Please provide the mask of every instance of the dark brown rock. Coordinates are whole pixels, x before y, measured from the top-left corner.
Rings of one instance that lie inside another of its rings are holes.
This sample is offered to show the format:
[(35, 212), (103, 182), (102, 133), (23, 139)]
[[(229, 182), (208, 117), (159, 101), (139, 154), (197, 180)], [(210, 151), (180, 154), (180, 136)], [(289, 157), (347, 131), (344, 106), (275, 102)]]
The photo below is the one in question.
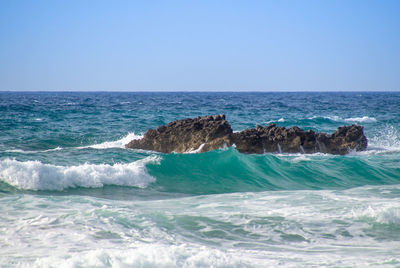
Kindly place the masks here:
[(363, 132), (363, 127), (355, 125), (340, 127), (332, 135), (324, 133), (316, 133), (311, 130), (305, 131), (295, 126), (290, 128), (278, 127), (274, 124), (263, 127), (258, 125), (253, 129), (247, 129), (241, 132), (233, 133), (231, 128), (224, 115), (215, 115), (174, 121), (164, 126), (160, 126), (156, 130), (152, 129), (148, 130), (142, 139), (132, 141), (126, 145), (126, 148), (151, 150), (166, 153), (176, 152), (180, 153), (193, 151), (200, 152), (204, 152), (235, 144), (238, 151), (242, 153), (259, 153), (271, 152), (294, 153), (313, 153), (320, 152), (334, 154), (345, 154), (353, 150), (359, 151), (367, 149), (367, 139)]
[(188, 118), (186, 119), (174, 121), (164, 126), (160, 126), (156, 130), (152, 129), (148, 130), (142, 139), (138, 140), (134, 140), (127, 144), (125, 148), (152, 150), (165, 153), (177, 152), (180, 153), (193, 151), (200, 152), (204, 152), (224, 147), (225, 146), (231, 146), (230, 135), (233, 133), (229, 123), (225, 120), (225, 115), (216, 115), (212, 116), (199, 117), (192, 119)]
[(322, 133), (317, 134), (317, 139), (319, 147), (319, 151), (324, 153), (337, 154), (345, 154), (352, 150), (359, 151), (365, 150), (367, 148), (368, 142), (366, 137), (363, 132), (363, 127), (356, 125), (349, 126), (340, 127), (331, 135), (326, 134)]
[(340, 127), (331, 135), (324, 133), (316, 133), (311, 130), (305, 131), (295, 126), (290, 128), (278, 127), (274, 124), (272, 124), (262, 128), (258, 127), (255, 129), (248, 129), (238, 133), (233, 133), (232, 138), (232, 143), (236, 144), (236, 148), (239, 152), (246, 153), (260, 153), (271, 152), (294, 153), (314, 153), (318, 152), (343, 155), (353, 150), (360, 151), (367, 149), (367, 139), (363, 132), (363, 127), (355, 125)]
[(301, 152), (302, 153), (313, 153), (317, 151), (315, 147), (316, 141), (315, 133), (311, 130), (305, 131), (295, 126), (290, 128), (278, 127), (274, 124), (272, 124), (262, 128), (248, 129), (232, 135), (233, 142), (236, 146), (236, 148), (239, 152), (246, 153), (282, 152), (293, 153)]

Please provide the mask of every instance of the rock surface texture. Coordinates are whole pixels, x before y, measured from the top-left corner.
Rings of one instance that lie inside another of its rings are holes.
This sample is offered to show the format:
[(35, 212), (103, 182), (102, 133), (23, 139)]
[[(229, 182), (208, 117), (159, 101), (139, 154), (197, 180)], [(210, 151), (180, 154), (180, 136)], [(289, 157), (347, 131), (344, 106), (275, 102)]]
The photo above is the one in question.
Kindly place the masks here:
[(165, 153), (175, 152), (180, 153), (193, 151), (200, 152), (204, 152), (224, 147), (225, 146), (231, 146), (231, 140), (232, 130), (230, 124), (226, 120), (224, 115), (217, 115), (215, 116), (208, 116), (191, 119), (190, 118), (171, 122), (164, 126), (160, 126), (156, 130), (151, 129), (147, 131), (142, 139), (132, 141), (126, 145), (126, 148), (152, 150)]
[(220, 148), (232, 146), (234, 143), (238, 151), (242, 153), (263, 153), (270, 152), (293, 153), (314, 153), (318, 152), (343, 155), (351, 151), (361, 151), (367, 149), (367, 139), (363, 132), (363, 126), (353, 125), (340, 127), (333, 134), (317, 133), (311, 130), (305, 131), (296, 126), (289, 128), (277, 127), (274, 123), (264, 127), (258, 126), (253, 129), (247, 129), (241, 132), (233, 133), (230, 125), (223, 115), (215, 115), (174, 121), (156, 129), (151, 129), (147, 131), (142, 139), (134, 140), (127, 144), (125, 148), (151, 150), (165, 153), (178, 152), (176, 153), (193, 152), (204, 152)]

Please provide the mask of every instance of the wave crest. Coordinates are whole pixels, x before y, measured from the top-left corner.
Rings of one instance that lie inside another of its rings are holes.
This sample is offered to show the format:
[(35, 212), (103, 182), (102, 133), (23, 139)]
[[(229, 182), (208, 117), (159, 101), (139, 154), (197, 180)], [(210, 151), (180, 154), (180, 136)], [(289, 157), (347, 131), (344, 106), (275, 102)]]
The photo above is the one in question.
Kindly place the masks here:
[(125, 145), (129, 143), (131, 141), (135, 139), (139, 139), (143, 137), (144, 136), (138, 135), (136, 135), (136, 134), (132, 132), (118, 140), (114, 141), (108, 141), (98, 144), (91, 145), (87, 146), (78, 147), (78, 149), (84, 149), (88, 148), (99, 149), (120, 148), (125, 148)]
[(372, 123), (377, 121), (374, 117), (362, 116), (364, 117), (360, 117), (348, 118), (344, 119), (344, 121), (349, 122), (357, 122), (368, 123)]
[(318, 119), (325, 119), (333, 121), (342, 122), (351, 122), (368, 123), (372, 123), (377, 122), (377, 120), (376, 118), (367, 116), (359, 117), (342, 118), (338, 116), (334, 115), (335, 116), (313, 116), (307, 119), (313, 120)]
[(7, 159), (0, 161), (0, 180), (20, 189), (31, 190), (62, 190), (68, 188), (82, 187), (91, 188), (103, 187), (105, 185), (110, 185), (131, 186), (143, 188), (147, 187), (150, 183), (155, 182), (156, 179), (147, 173), (146, 164), (151, 162), (155, 163), (159, 163), (159, 157), (151, 156), (135, 162), (124, 164), (116, 164), (112, 165), (102, 164), (98, 165), (84, 163), (86, 164), (75, 166), (60, 166), (48, 164), (44, 164), (39, 161), (31, 161), (21, 162), (14, 159)]

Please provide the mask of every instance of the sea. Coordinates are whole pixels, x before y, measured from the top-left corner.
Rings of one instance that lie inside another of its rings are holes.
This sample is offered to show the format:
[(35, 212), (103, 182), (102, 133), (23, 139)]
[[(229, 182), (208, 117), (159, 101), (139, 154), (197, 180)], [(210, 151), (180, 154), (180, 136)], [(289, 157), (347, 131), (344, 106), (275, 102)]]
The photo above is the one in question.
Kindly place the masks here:
[[(400, 267), (400, 92), (0, 92), (0, 267)], [(124, 145), (133, 139), (141, 138), (146, 131), (174, 120), (224, 113), (235, 132), (260, 125), (297, 126), (303, 129), (331, 133), (342, 125), (361, 124), (368, 139), (368, 150), (360, 152), (351, 152), (347, 155), (267, 153), (263, 154), (241, 154), (233, 146), (204, 153), (165, 154), (152, 151), (125, 149)]]

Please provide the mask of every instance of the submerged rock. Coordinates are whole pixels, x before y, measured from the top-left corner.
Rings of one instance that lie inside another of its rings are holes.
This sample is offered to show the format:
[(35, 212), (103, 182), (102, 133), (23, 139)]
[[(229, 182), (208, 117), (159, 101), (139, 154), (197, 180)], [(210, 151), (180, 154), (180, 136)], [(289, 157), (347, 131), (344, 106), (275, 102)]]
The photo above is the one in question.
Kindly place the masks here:
[(339, 127), (333, 134), (317, 133), (311, 130), (305, 131), (295, 126), (290, 128), (278, 127), (274, 124), (262, 127), (258, 126), (253, 129), (247, 129), (241, 132), (233, 133), (230, 124), (226, 120), (224, 115), (215, 115), (174, 121), (164, 126), (160, 126), (156, 130), (152, 129), (148, 130), (142, 139), (132, 141), (126, 145), (126, 148), (151, 150), (166, 153), (176, 152), (180, 153), (187, 152), (204, 152), (224, 147), (228, 147), (235, 144), (238, 151), (242, 153), (260, 153), (271, 152), (294, 153), (314, 153), (318, 152), (343, 155), (353, 150), (360, 151), (367, 149), (367, 139), (364, 134), (362, 126), (355, 125)]

